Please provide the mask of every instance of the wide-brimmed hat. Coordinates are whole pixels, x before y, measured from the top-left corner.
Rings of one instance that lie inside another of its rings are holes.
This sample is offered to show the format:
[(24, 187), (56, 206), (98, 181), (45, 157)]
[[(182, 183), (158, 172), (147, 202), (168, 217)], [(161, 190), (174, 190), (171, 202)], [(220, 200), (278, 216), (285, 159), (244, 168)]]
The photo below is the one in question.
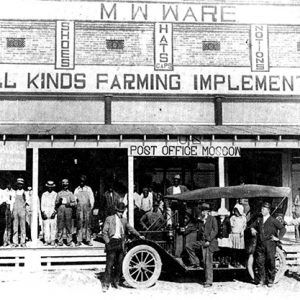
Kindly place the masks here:
[(176, 179), (180, 180), (181, 178), (179, 174), (176, 174), (174, 177), (174, 179)]
[(116, 211), (119, 212), (124, 212), (126, 208), (126, 206), (123, 202), (119, 202), (118, 204), (117, 202)]
[(24, 182), (25, 182), (23, 178), (17, 178), (17, 182), (16, 180), (17, 184), (24, 184)]
[(67, 179), (62, 179), (61, 183), (64, 185), (65, 185), (69, 184), (69, 180)]
[(268, 202), (264, 202), (262, 205), (262, 207), (268, 208), (270, 211), (271, 207), (271, 204)]
[(54, 181), (49, 180), (49, 181), (46, 182), (45, 186), (48, 187), (55, 187), (56, 186), (54, 182)]
[(209, 210), (210, 211), (211, 210), (210, 205), (209, 203), (203, 203), (201, 206), (201, 210), (204, 211), (205, 210)]
[(221, 216), (227, 216), (231, 213), (225, 208), (219, 208), (217, 212), (218, 215)]

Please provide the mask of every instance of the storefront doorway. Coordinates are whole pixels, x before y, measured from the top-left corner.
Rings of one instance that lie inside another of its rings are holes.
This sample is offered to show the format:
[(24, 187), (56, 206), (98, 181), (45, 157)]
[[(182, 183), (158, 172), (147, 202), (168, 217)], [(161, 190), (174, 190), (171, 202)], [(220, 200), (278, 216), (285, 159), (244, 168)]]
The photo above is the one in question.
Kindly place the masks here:
[(135, 181), (137, 185), (137, 191), (141, 192), (142, 188), (152, 186), (153, 190), (165, 194), (168, 187), (172, 185), (172, 181), (175, 174), (180, 174), (182, 184), (186, 185), (190, 190), (214, 186), (218, 185), (218, 175), (217, 171), (218, 167), (218, 158), (201, 158), (191, 157), (187, 158), (175, 157), (137, 157), (134, 162), (135, 168)]
[(61, 179), (68, 178), (70, 182), (70, 188), (72, 191), (79, 185), (79, 176), (84, 173), (88, 179), (88, 183), (96, 194), (103, 195), (109, 185), (113, 184), (116, 191), (122, 195), (126, 193), (127, 189), (128, 175), (128, 170), (127, 149), (40, 149), (39, 154), (39, 196), (43, 192), (45, 182), (48, 180), (53, 180), (58, 185), (57, 189), (59, 189)]

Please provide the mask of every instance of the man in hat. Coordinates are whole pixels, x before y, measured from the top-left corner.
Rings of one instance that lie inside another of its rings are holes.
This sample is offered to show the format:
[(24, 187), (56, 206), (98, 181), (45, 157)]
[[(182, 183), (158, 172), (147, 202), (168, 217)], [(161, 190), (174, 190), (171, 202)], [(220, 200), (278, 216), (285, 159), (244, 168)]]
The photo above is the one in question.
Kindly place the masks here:
[(284, 235), (286, 231), (284, 225), (270, 215), (270, 211), (271, 207), (270, 203), (264, 202), (262, 206), (261, 211), (262, 217), (260, 217), (250, 226), (252, 235), (257, 236), (257, 248), (256, 246), (257, 258), (258, 274), (257, 283), (262, 285), (266, 282), (268, 287), (272, 287), (274, 283), (275, 275), (276, 271), (275, 266), (276, 242), (278, 242)]
[(158, 211), (159, 207), (159, 202), (155, 201), (153, 204), (153, 210), (148, 212), (141, 217), (140, 222), (143, 229), (146, 230), (151, 228), (151, 230), (156, 230), (160, 228), (164, 221), (162, 214)]
[(219, 250), (217, 241), (218, 227), (217, 221), (215, 217), (211, 216), (210, 211), (210, 204), (204, 203), (201, 208), (201, 214), (198, 220), (198, 228), (197, 241), (190, 244), (186, 246), (186, 250), (189, 256), (191, 263), (193, 267), (199, 267), (199, 259), (195, 252), (201, 250), (205, 274), (205, 280), (204, 287), (211, 287), (213, 282), (213, 253)]
[(41, 210), (42, 222), (44, 237), (44, 244), (53, 246), (55, 245), (56, 231), (56, 223), (57, 223), (55, 206), (57, 195), (57, 193), (53, 190), (56, 185), (53, 181), (49, 180), (45, 185), (47, 189), (42, 195), (41, 200)]
[(119, 194), (113, 189), (113, 185), (111, 184), (108, 189), (104, 194), (104, 219), (105, 221), (106, 217), (113, 215), (115, 212), (115, 208), (117, 204), (118, 203), (119, 203), (121, 198)]
[(77, 241), (76, 246), (80, 246), (84, 239), (87, 245), (92, 246), (91, 239), (91, 212), (95, 201), (93, 192), (90, 187), (86, 185), (86, 181), (87, 177), (84, 175), (80, 175), (80, 185), (75, 189), (74, 194), (77, 204), (76, 214), (77, 220)]
[(116, 208), (116, 213), (113, 215), (107, 217), (104, 224), (103, 233), (103, 239), (105, 243), (106, 247), (106, 266), (103, 287), (103, 291), (106, 292), (112, 282), (113, 287), (118, 288), (121, 275), (122, 271), (122, 263), (124, 256), (124, 246), (126, 233), (129, 232), (138, 237), (143, 238), (132, 226), (128, 223), (126, 218), (123, 218), (123, 213), (126, 207), (123, 202), (118, 202)]
[(72, 208), (76, 206), (76, 203), (74, 195), (69, 189), (69, 179), (62, 179), (62, 189), (57, 195), (55, 205), (55, 209), (57, 212), (57, 232), (58, 246), (63, 246), (63, 231), (66, 227), (67, 246), (72, 246)]
[[(300, 218), (300, 198), (299, 193), (300, 195), (300, 188), (298, 188), (298, 192), (296, 196), (295, 197), (292, 208), (292, 215), (294, 219), (296, 219)], [(299, 242), (300, 240), (300, 225), (295, 225), (295, 237), (297, 242)]]
[(180, 185), (180, 182), (181, 178), (179, 174), (176, 174), (173, 179), (173, 185), (168, 188), (167, 191), (167, 195), (169, 195), (180, 194), (188, 191), (187, 187), (183, 185)]
[[(181, 178), (179, 174), (176, 174), (173, 179), (173, 185), (168, 188), (167, 189), (167, 195), (171, 195), (180, 194), (189, 191), (187, 187), (183, 185), (180, 185), (180, 182)], [(168, 225), (172, 225), (172, 218), (171, 220), (172, 213), (169, 201), (166, 201), (166, 207), (167, 223)], [(182, 209), (184, 209), (183, 206)]]
[(17, 247), (19, 243), (19, 226), (20, 228), (20, 243), (21, 247), (26, 247), (26, 205), (27, 199), (26, 194), (24, 190), (24, 179), (22, 178), (18, 178), (17, 181), (16, 186), (17, 184), (17, 189), (15, 192), (15, 197), (13, 207), (13, 247)]

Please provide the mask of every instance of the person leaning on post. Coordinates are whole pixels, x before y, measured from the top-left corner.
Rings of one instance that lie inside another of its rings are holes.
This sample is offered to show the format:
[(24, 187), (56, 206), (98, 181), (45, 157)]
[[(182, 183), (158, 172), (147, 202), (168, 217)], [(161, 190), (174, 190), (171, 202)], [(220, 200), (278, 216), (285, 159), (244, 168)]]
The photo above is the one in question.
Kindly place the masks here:
[(123, 218), (123, 214), (126, 208), (125, 204), (123, 202), (119, 202), (116, 207), (115, 214), (107, 217), (104, 224), (103, 231), (103, 239), (105, 243), (106, 257), (106, 266), (104, 278), (103, 288), (103, 292), (107, 292), (111, 283), (114, 288), (119, 288), (119, 283), (122, 271), (122, 265), (124, 254), (125, 239), (128, 232), (140, 238), (144, 239), (145, 238), (138, 233), (128, 222), (126, 218)]

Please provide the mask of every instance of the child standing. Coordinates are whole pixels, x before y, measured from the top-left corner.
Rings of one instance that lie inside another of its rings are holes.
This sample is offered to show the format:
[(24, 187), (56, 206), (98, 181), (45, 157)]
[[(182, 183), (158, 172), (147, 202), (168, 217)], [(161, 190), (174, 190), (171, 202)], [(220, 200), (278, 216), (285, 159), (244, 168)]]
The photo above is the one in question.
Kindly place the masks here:
[(232, 245), (233, 250), (232, 253), (233, 254), (232, 261), (232, 265), (236, 267), (240, 267), (241, 255), (241, 249), (245, 249), (244, 232), (246, 228), (246, 218), (244, 214), (244, 209), (242, 205), (240, 204), (236, 204), (233, 211), (234, 215), (230, 218), (231, 230), (231, 234), (229, 235)]
[(220, 263), (220, 266), (228, 266), (229, 262), (230, 254), (230, 248), (232, 248), (231, 240), (229, 239), (229, 235), (231, 231), (231, 226), (229, 218), (229, 211), (225, 208), (219, 208), (218, 213), (218, 236), (217, 234), (218, 244), (220, 250), (218, 254), (218, 258)]

